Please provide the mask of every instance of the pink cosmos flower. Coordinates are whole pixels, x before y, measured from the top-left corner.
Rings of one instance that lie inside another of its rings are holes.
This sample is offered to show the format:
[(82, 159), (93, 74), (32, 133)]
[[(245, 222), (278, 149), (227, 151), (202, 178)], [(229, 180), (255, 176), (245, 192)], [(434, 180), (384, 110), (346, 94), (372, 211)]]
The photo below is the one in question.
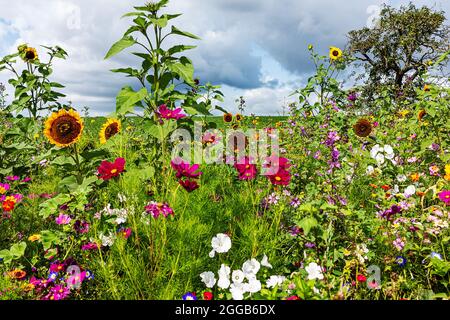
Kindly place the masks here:
[(159, 107), (156, 113), (157, 113), (158, 116), (163, 119), (173, 119), (178, 120), (182, 118), (186, 117), (186, 115), (181, 113), (183, 110), (181, 108), (177, 108), (173, 110), (166, 108), (168, 107), (164, 104), (160, 106)]
[(61, 300), (62, 300), (69, 296), (70, 292), (69, 288), (66, 287), (62, 285), (57, 285), (50, 289), (51, 294), (49, 298), (51, 300), (56, 300), (54, 301)]
[(170, 206), (166, 203), (159, 203), (152, 201), (146, 207), (145, 205), (145, 210), (147, 214), (151, 214), (154, 218), (158, 218), (162, 214), (165, 218), (169, 215), (174, 215), (173, 209), (169, 207)]
[(199, 188), (199, 187), (198, 183), (194, 180), (190, 180), (188, 179), (183, 181), (180, 178), (179, 183), (187, 192), (191, 192)]
[(190, 164), (184, 161), (180, 158), (176, 158), (170, 162), (172, 167), (176, 172), (176, 177), (179, 179), (183, 177), (190, 178), (198, 178), (204, 172), (198, 171), (200, 172), (195, 172), (199, 169), (199, 165), (197, 164), (190, 166)]
[(234, 166), (238, 172), (239, 173), (238, 178), (241, 180), (252, 180), (256, 177), (257, 171), (256, 165), (255, 164), (251, 164), (251, 159), (248, 157), (244, 157), (239, 160)]
[(97, 244), (92, 242), (89, 242), (87, 243), (83, 245), (82, 244), (81, 250), (85, 251), (90, 250), (94, 250), (98, 249), (98, 245)]
[(449, 205), (450, 203), (450, 190), (445, 190), (441, 192), (438, 195), (441, 201), (442, 201), (447, 205)]
[(131, 236), (132, 232), (131, 228), (122, 228), (119, 230), (119, 234), (123, 236), (126, 240), (127, 239)]
[(65, 225), (69, 224), (72, 219), (71, 219), (69, 215), (64, 214), (60, 214), (55, 220), (55, 222), (59, 225)]

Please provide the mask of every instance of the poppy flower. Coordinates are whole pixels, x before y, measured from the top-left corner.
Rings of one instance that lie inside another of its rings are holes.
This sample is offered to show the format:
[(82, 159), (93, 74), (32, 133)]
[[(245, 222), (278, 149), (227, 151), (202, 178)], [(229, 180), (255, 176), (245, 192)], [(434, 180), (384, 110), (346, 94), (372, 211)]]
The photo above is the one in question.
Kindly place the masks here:
[(108, 119), (107, 121), (102, 127), (99, 134), (100, 144), (105, 144), (111, 137), (115, 135), (121, 131), (121, 122), (115, 119)]
[(386, 191), (390, 190), (391, 189), (390, 186), (386, 185), (381, 186), (382, 189)]
[(172, 159), (171, 164), (172, 168), (176, 171), (176, 177), (179, 179), (183, 177), (190, 178), (197, 178), (204, 172), (195, 172), (199, 169), (199, 165), (197, 164), (190, 166), (190, 164), (184, 161), (180, 158), (177, 158), (173, 160)]
[(183, 181), (180, 178), (179, 183), (186, 191), (191, 192), (199, 188), (199, 186), (195, 180), (190, 180), (188, 179)]
[(98, 169), (98, 174), (100, 179), (107, 180), (109, 180), (120, 175), (124, 170), (125, 164), (125, 159), (121, 158), (117, 158), (113, 163), (106, 161), (102, 161)]
[(186, 115), (181, 113), (183, 111), (181, 108), (177, 108), (173, 110), (170, 109), (164, 104), (160, 106), (159, 107), (156, 113), (157, 113), (158, 116), (163, 119), (173, 119), (178, 120), (182, 118), (186, 117)]

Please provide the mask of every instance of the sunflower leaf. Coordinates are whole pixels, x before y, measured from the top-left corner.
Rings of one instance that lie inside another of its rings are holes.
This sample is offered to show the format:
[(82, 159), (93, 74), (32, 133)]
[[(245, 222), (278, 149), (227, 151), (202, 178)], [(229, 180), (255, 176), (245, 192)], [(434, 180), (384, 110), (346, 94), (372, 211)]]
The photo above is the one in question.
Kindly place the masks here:
[(147, 89), (143, 87), (140, 91), (136, 92), (130, 87), (126, 86), (120, 91), (116, 98), (116, 115), (124, 115), (134, 111), (134, 106), (148, 95)]
[(106, 55), (104, 59), (108, 59), (113, 56), (119, 53), (125, 49), (129, 47), (130, 47), (136, 43), (136, 41), (133, 37), (129, 36), (124, 36), (124, 37), (115, 43), (113, 45), (110, 49)]

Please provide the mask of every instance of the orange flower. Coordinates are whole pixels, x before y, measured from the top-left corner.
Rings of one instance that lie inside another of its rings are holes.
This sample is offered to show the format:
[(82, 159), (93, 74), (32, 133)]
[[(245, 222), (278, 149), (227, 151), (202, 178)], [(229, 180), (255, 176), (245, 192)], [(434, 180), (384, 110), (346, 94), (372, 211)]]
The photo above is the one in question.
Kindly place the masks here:
[(371, 183), (371, 184), (368, 185), (376, 189), (377, 187), (378, 189), (377, 185)]
[(419, 191), (416, 192), (416, 193), (419, 197), (423, 197), (425, 194), (425, 192)]
[(410, 179), (414, 182), (420, 181), (419, 180), (420, 176), (419, 173), (413, 173), (412, 175), (411, 173)]
[(22, 279), (26, 276), (26, 272), (20, 269), (15, 269), (9, 272), (8, 271), (8, 276), (14, 279)]
[(2, 204), (3, 210), (7, 212), (9, 212), (13, 210), (15, 206), (16, 202), (16, 199), (14, 197), (10, 196), (6, 197)]

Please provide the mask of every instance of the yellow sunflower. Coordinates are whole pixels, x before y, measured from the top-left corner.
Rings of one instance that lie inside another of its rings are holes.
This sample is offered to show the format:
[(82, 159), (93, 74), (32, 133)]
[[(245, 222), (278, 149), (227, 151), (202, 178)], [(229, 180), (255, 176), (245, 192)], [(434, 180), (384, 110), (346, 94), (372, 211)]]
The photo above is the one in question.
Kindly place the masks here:
[(34, 61), (38, 59), (38, 55), (36, 49), (31, 47), (27, 47), (24, 51), (23, 50), (22, 57), (25, 62), (29, 62)]
[(45, 124), (44, 135), (49, 139), (50, 143), (54, 144), (59, 147), (66, 147), (71, 145), (77, 142), (80, 138), (82, 134), (84, 127), (83, 122), (80, 116), (76, 111), (72, 109), (68, 111), (63, 109), (61, 111), (55, 112), (46, 120)]
[(225, 113), (223, 116), (223, 118), (224, 122), (228, 123), (232, 122), (233, 118), (233, 115), (230, 113)]
[(331, 60), (337, 60), (341, 58), (343, 54), (342, 50), (336, 47), (330, 47), (330, 49), (329, 56)]
[(119, 120), (113, 119), (108, 119), (107, 121), (102, 127), (99, 134), (100, 142), (102, 144), (106, 143), (110, 138), (121, 131), (121, 124)]
[(424, 116), (426, 115), (426, 111), (422, 109), (423, 110), (420, 110), (417, 116), (418, 120), (421, 121), (422, 121)]
[(241, 114), (236, 114), (235, 117), (238, 122), (241, 121), (242, 121), (243, 117)]

